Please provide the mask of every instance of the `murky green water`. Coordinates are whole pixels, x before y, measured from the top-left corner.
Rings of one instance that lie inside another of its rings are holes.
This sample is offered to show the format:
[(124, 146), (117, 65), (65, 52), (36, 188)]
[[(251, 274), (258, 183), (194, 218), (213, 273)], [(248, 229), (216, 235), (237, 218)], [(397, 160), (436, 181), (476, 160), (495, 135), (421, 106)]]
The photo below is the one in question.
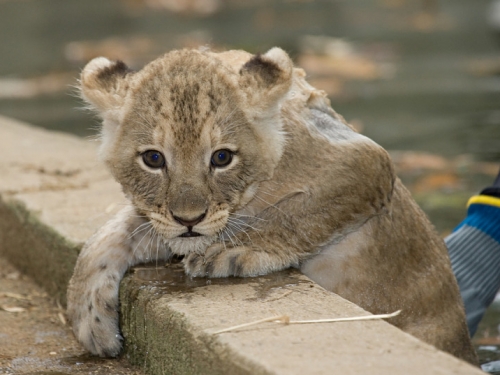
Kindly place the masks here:
[[(436, 2), (437, 7), (424, 12), (424, 2), (404, 0), (296, 1), (262, 1), (248, 2), (233, 0), (222, 1), (219, 10), (210, 15), (182, 14), (140, 6), (140, 1), (110, 1), (88, 0), (84, 2), (51, 0), (0, 1), (0, 78), (20, 78), (35, 77), (56, 72), (71, 72), (76, 77), (84, 62), (68, 59), (69, 43), (85, 41), (96, 44), (107, 38), (119, 38), (126, 45), (132, 45), (131, 39), (139, 37), (148, 40), (154, 47), (136, 51), (127, 51), (122, 58), (138, 66), (167, 50), (201, 42), (229, 48), (242, 48), (256, 52), (279, 44), (296, 57), (301, 53), (300, 40), (305, 35), (322, 35), (344, 39), (374, 60), (389, 58), (392, 62), (390, 78), (367, 80), (352, 79), (346, 81), (341, 93), (333, 98), (333, 106), (348, 119), (363, 122), (363, 132), (387, 148), (425, 150), (451, 156), (470, 152), (481, 158), (500, 160), (500, 76), (471, 74), (471, 63), (500, 56), (494, 36), (485, 23), (489, 0), (445, 0)], [(68, 93), (72, 90), (26, 99), (1, 97), (3, 87), (0, 82), (0, 113), (25, 120), (44, 127), (85, 135), (94, 134), (95, 119), (91, 115), (74, 109), (82, 104)], [(110, 50), (102, 47), (99, 52), (106, 54)]]

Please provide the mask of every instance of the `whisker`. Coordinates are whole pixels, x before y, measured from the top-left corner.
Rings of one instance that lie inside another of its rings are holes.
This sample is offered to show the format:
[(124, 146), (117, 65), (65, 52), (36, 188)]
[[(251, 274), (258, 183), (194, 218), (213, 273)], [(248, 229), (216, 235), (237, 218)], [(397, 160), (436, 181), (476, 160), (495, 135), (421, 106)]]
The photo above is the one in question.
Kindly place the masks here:
[(250, 236), (245, 229), (238, 225), (239, 224), (232, 223), (231, 224), (236, 226), (236, 227), (240, 233), (244, 233), (248, 238), (250, 243), (252, 243), (251, 237)]
[(145, 215), (141, 215), (137, 214), (138, 215), (129, 215), (130, 217), (141, 218), (147, 219), (149, 218)]
[(229, 215), (231, 216), (235, 216), (244, 217), (261, 221), (268, 221), (268, 220), (256, 216), (246, 215), (235, 213), (233, 213)]
[(265, 203), (270, 207), (274, 208), (280, 212), (284, 215), (288, 217), (289, 215), (283, 211), (278, 207), (274, 204), (272, 204), (268, 202), (262, 198), (256, 195), (255, 194), (255, 198), (260, 200)]
[[(242, 232), (244, 233), (249, 237), (250, 243), (251, 245), (253, 242), (247, 231), (244, 227), (239, 226), (237, 225), (239, 224), (234, 223), (232, 224), (238, 226), (239, 229), (241, 233)], [(261, 230), (256, 228), (250, 227), (252, 226), (246, 225), (248, 226), (252, 229), (254, 233), (255, 233), (259, 236), (262, 241), (263, 239), (263, 238), (260, 232)]]
[(222, 229), (219, 233), (219, 240), (223, 245), (225, 251), (227, 250), (225, 241), (223, 237), (225, 229)]
[(236, 224), (239, 225), (239, 228), (242, 228), (242, 226), (245, 226), (254, 230), (258, 232), (260, 229), (253, 226), (249, 224), (245, 221), (235, 218), (230, 218), (232, 217), (228, 218), (228, 222), (230, 222), (236, 225)]
[(130, 239), (134, 237), (140, 233), (145, 231), (150, 227), (146, 226), (144, 227), (139, 230), (135, 229), (137, 230), (135, 231), (129, 235), (128, 239)]
[(230, 241), (232, 246), (235, 247), (235, 244), (232, 238), (231, 234), (228, 230), (228, 229), (227, 225), (223, 230), (225, 235), (226, 235), (229, 240)]
[[(250, 225), (248, 221), (237, 218), (231, 217), (231, 215), (228, 219), (228, 222), (232, 223), (233, 225), (237, 225), (242, 231), (246, 231), (245, 227), (246, 228), (249, 228), (259, 235), (259, 236), (262, 240), (262, 236), (260, 234), (260, 232), (265, 228), (257, 226), (261, 223), (252, 223), (250, 219), (250, 222), (255, 225)], [(265, 219), (261, 219), (264, 222), (269, 221)], [(254, 218), (256, 219), (260, 219), (261, 218)]]
[(239, 245), (243, 246), (243, 242), (238, 238), (230, 227), (231, 226), (226, 226), (226, 229), (232, 233), (234, 239), (238, 242), (239, 242)]
[[(136, 253), (145, 237), (147, 237), (153, 230), (154, 229), (152, 225), (151, 225), (150, 229), (145, 233), (139, 242), (135, 247), (133, 251), (133, 255), (136, 256)], [(144, 260), (142, 256), (141, 258), (143, 260)]]
[(147, 256), (146, 260), (153, 260), (152, 253), (152, 246), (156, 233), (156, 232), (154, 229), (150, 235), (150, 238), (146, 246), (146, 250)]
[(133, 230), (127, 238), (127, 239), (131, 239), (133, 237), (137, 234), (143, 231), (147, 228), (148, 225), (150, 225), (152, 226), (151, 222), (145, 222), (137, 227), (137, 228)]
[(156, 234), (156, 267), (158, 268), (159, 253), (160, 245), (160, 236), (157, 231)]
[(265, 194), (272, 197), (279, 199), (283, 198), (283, 196), (279, 196), (266, 191), (259, 191), (259, 193)]
[[(158, 214), (158, 212), (154, 210), (143, 207), (138, 206), (140, 205), (134, 205), (136, 206), (136, 210), (143, 212), (147, 212), (154, 213)], [(140, 212), (137, 213), (140, 214)]]

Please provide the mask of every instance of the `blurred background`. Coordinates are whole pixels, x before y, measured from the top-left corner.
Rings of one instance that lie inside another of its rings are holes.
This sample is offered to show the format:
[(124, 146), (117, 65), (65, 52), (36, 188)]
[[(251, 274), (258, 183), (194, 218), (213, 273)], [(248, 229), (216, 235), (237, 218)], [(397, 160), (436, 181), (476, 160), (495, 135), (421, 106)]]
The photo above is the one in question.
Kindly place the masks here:
[[(171, 49), (188, 47), (209, 46), (213, 49), (243, 49), (253, 52), (264, 52), (271, 47), (279, 46), (287, 50), (297, 64), (305, 69), (312, 84), (328, 93), (333, 107), (358, 129), (390, 151), (401, 177), (444, 237), (465, 215), (465, 204), (470, 195), (492, 182), (500, 166), (500, 2), (489, 0), (117, 0), (64, 1), (60, 0), (0, 0), (0, 114), (26, 121), (36, 126), (72, 133), (83, 137), (92, 136), (98, 129), (97, 118), (84, 110), (74, 88), (80, 71), (88, 60), (101, 55), (122, 60), (135, 69)], [(498, 329), (489, 327), (494, 331), (490, 336), (498, 337)]]
[(51, 0), (0, 0), (0, 114), (23, 120), (34, 125), (84, 136), (95, 134), (99, 125), (96, 118), (84, 110), (74, 88), (80, 71), (87, 61), (97, 56), (120, 59), (136, 69), (170, 49), (207, 45), (214, 49), (243, 49), (253, 52), (263, 52), (274, 46), (282, 46), (305, 69), (312, 84), (328, 92), (334, 108), (363, 133), (391, 151), (400, 175), (443, 235), (448, 234), (464, 215), (464, 206), (469, 195), (490, 182), (496, 173), (500, 158), (500, 8), (493, 0), (138, 0), (97, 0), (75, 1)]

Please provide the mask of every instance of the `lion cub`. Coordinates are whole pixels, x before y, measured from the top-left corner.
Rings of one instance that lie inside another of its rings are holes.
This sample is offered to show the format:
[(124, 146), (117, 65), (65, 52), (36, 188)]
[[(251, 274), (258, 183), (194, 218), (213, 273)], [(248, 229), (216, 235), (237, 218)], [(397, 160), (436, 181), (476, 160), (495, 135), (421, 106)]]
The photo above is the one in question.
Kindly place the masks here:
[(464, 360), (475, 363), (476, 359), (468, 334), (461, 300), (443, 242), (396, 176), (389, 156), (379, 145), (352, 130), (330, 107), (324, 93), (311, 87), (283, 50), (275, 47), (262, 55), (251, 55), (242, 51), (215, 53), (209, 51), (185, 50), (169, 52), (135, 73), (124, 64), (97, 57), (85, 67), (81, 76), (81, 91), (84, 98), (99, 113), (103, 120), (100, 156), (122, 188), (131, 203), (88, 240), (80, 255), (68, 291), (68, 311), (76, 337), (90, 352), (103, 356), (116, 356), (122, 347), (118, 323), (118, 290), (120, 281), (129, 266), (154, 259), (166, 259), (173, 254), (182, 255), (186, 273), (195, 277), (216, 277), (261, 275), (291, 267), (298, 268), (317, 283), (373, 313), (386, 313), (401, 309), (402, 313), (390, 322), (407, 332)]

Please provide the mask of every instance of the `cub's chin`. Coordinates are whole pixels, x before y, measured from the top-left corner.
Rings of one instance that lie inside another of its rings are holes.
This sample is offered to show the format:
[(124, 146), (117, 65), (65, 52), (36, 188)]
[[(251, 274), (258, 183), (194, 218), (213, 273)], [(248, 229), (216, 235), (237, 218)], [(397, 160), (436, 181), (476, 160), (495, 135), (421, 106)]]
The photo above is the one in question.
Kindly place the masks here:
[(202, 236), (184, 237), (178, 237), (168, 240), (168, 244), (173, 254), (178, 255), (187, 255), (193, 253), (203, 254), (207, 249), (210, 245), (217, 241), (218, 237), (216, 236), (208, 236), (200, 235)]

